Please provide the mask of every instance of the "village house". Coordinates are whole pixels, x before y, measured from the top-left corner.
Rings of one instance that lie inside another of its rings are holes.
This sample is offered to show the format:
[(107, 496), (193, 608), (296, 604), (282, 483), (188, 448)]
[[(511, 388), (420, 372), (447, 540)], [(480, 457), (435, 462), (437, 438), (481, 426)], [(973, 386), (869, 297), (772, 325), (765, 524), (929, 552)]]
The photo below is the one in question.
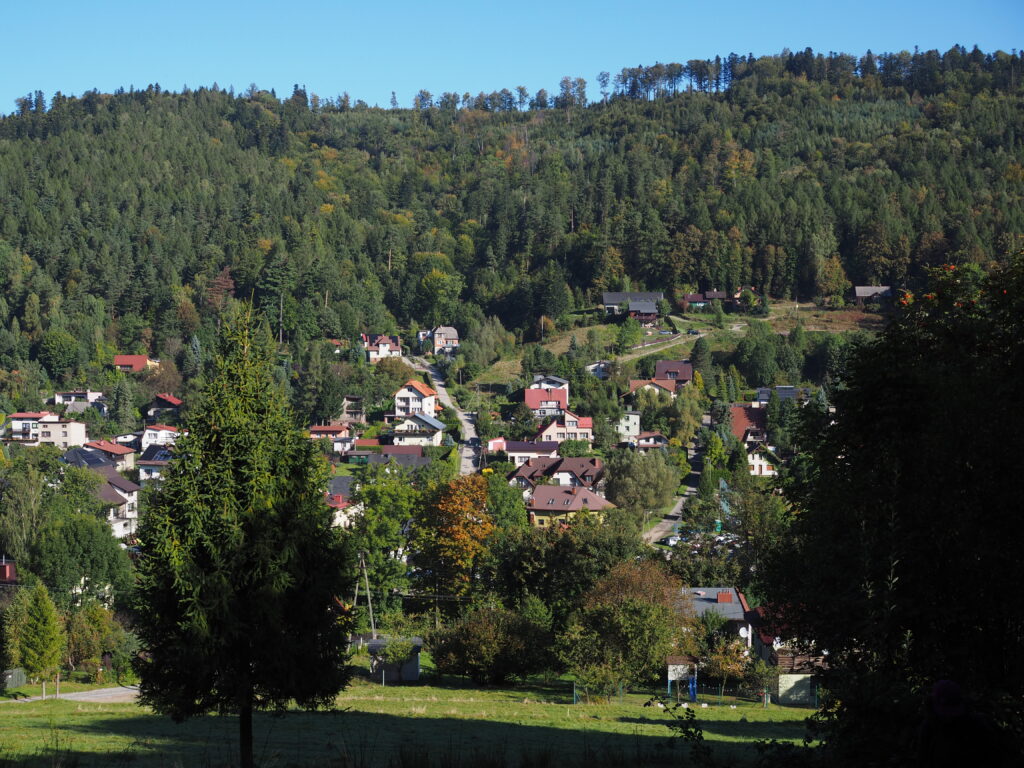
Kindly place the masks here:
[(677, 383), (677, 390), (679, 385), (685, 385), (692, 381), (693, 377), (693, 366), (688, 360), (662, 360), (656, 362), (655, 373), (653, 379), (657, 381), (671, 381)]
[(774, 477), (779, 475), (778, 470), (781, 460), (765, 443), (755, 443), (746, 447), (749, 475), (761, 477)]
[(162, 424), (153, 424), (148, 426), (143, 430), (139, 440), (139, 448), (141, 452), (145, 452), (153, 444), (166, 446), (173, 445), (179, 435), (179, 429), (173, 426)]
[(587, 488), (547, 485), (538, 485), (533, 491), (526, 503), (530, 524), (540, 527), (549, 527), (557, 523), (567, 523), (577, 514), (584, 509), (598, 513), (606, 509), (615, 508), (613, 504)]
[(351, 528), (357, 515), (362, 512), (362, 505), (353, 503), (353, 495), (356, 487), (354, 477), (342, 475), (331, 477), (328, 483), (328, 488), (325, 494), (327, 505), (334, 511), (332, 526), (347, 529)]
[(118, 472), (125, 472), (135, 467), (135, 451), (130, 447), (107, 440), (98, 440), (84, 443), (84, 448), (100, 454), (113, 463)]
[(585, 366), (585, 370), (590, 374), (603, 381), (611, 377), (613, 368), (613, 362), (606, 360), (600, 360)]
[(59, 406), (67, 406), (76, 403), (85, 403), (87, 406), (92, 404), (104, 397), (103, 392), (87, 390), (70, 390), (72, 391), (55, 392), (53, 398), (54, 405)]
[(629, 317), (635, 319), (643, 327), (652, 327), (656, 325), (658, 320), (658, 312), (656, 302), (649, 300), (631, 300), (628, 304), (628, 313)]
[(642, 453), (646, 453), (655, 449), (663, 449), (668, 447), (668, 440), (665, 436), (658, 432), (650, 431), (643, 431), (637, 437), (635, 443), (636, 450)]
[(633, 443), (641, 432), (641, 426), (640, 422), (641, 416), (640, 412), (636, 410), (626, 410), (616, 425), (616, 429), (623, 442), (628, 442)]
[(817, 694), (817, 678), (827, 665), (827, 656), (823, 653), (816, 653), (799, 647), (785, 636), (790, 633), (783, 627), (777, 626), (780, 622), (774, 612), (760, 606), (754, 609), (755, 627), (753, 652), (766, 663), (778, 669), (777, 687), (770, 691), (777, 703), (789, 706), (814, 706)]
[(593, 417), (580, 417), (566, 409), (563, 414), (555, 419), (550, 423), (540, 429), (534, 439), (537, 442), (545, 442), (554, 441), (561, 442), (565, 440), (583, 440), (591, 444), (593, 440)]
[(139, 482), (141, 486), (145, 487), (160, 480), (173, 458), (172, 446), (154, 443), (148, 446), (136, 461), (139, 472)]
[(367, 334), (363, 333), (360, 338), (366, 355), (366, 360), (371, 363), (375, 363), (382, 359), (393, 357), (402, 358), (401, 339), (396, 335)]
[(730, 409), (732, 434), (742, 443), (747, 446), (766, 442), (767, 438), (766, 418), (767, 410), (750, 406), (733, 405)]
[(399, 418), (419, 413), (424, 413), (433, 417), (443, 409), (437, 401), (437, 392), (429, 386), (418, 380), (410, 379), (393, 395), (395, 406), (394, 415)]
[(607, 316), (620, 315), (626, 313), (629, 309), (631, 302), (649, 302), (656, 303), (664, 298), (663, 292), (604, 292), (602, 296), (602, 305)]
[(728, 632), (741, 638), (748, 648), (752, 648), (753, 631), (752, 623), (755, 619), (755, 614), (751, 611), (743, 594), (734, 587), (684, 587), (684, 591), (690, 593), (695, 615), (699, 619), (705, 612), (714, 612), (726, 619), (726, 628)]
[(418, 332), (418, 339), (424, 351), (436, 355), (440, 354), (453, 355), (458, 351), (460, 344), (459, 334), (454, 327), (446, 326), (439, 326), (431, 330), (423, 330)]
[(568, 398), (569, 387), (569, 383), (566, 379), (556, 376), (548, 374), (535, 374), (532, 382), (527, 389), (539, 389), (543, 390), (556, 389), (560, 389), (565, 391)]
[(510, 485), (521, 489), (525, 492), (524, 498), (544, 479), (550, 479), (552, 484), (564, 487), (582, 487), (597, 492), (597, 487), (604, 476), (604, 463), (600, 458), (594, 457), (573, 458), (551, 457), (530, 459), (507, 475)]
[(508, 441), (503, 436), (488, 441), (487, 448), (488, 453), (504, 452), (510, 462), (516, 466), (520, 466), (533, 458), (556, 458), (559, 443), (554, 441), (541, 443), (526, 441)]
[(891, 286), (870, 285), (866, 286), (854, 286), (854, 302), (858, 308), (862, 308), (869, 303), (881, 303), (890, 301), (894, 295)]
[(642, 391), (658, 395), (667, 395), (674, 399), (678, 388), (683, 385), (676, 381), (669, 380), (645, 379), (643, 380), (630, 380), (628, 386), (628, 391), (621, 396), (623, 398), (629, 398), (635, 402), (637, 394)]
[(568, 389), (544, 389), (532, 387), (524, 390), (524, 400), (527, 406), (532, 412), (535, 418), (541, 419), (549, 417), (562, 415), (568, 407)]
[(342, 399), (341, 413), (339, 419), (344, 423), (366, 423), (366, 416), (362, 396), (345, 395)]
[(394, 425), (392, 436), (393, 444), (400, 445), (441, 446), (445, 429), (445, 425), (432, 416), (422, 413), (414, 413), (403, 418)]
[(6, 435), (8, 439), (32, 445), (43, 444), (51, 444), (63, 449), (84, 445), (89, 440), (84, 423), (66, 419), (49, 411), (39, 412), (18, 412), (10, 415)]
[(810, 388), (800, 387), (788, 385), (778, 385), (773, 389), (768, 387), (758, 388), (756, 391), (756, 398), (755, 403), (761, 407), (766, 407), (770, 400), (773, 390), (780, 401), (793, 400), (799, 403), (806, 400), (810, 397)]
[(138, 494), (142, 487), (122, 477), (112, 465), (107, 465), (95, 467), (90, 470), (101, 477), (101, 482), (96, 491), (97, 498), (107, 507), (107, 520), (116, 539), (133, 535), (136, 531), (139, 517)]
[(161, 361), (152, 359), (145, 355), (115, 355), (113, 359), (113, 365), (119, 371), (127, 373), (141, 373), (154, 368), (159, 368)]
[(168, 393), (161, 393), (156, 395), (147, 408), (146, 413), (146, 420), (151, 423), (168, 419), (177, 419), (180, 415), (180, 411), (183, 404), (182, 400)]

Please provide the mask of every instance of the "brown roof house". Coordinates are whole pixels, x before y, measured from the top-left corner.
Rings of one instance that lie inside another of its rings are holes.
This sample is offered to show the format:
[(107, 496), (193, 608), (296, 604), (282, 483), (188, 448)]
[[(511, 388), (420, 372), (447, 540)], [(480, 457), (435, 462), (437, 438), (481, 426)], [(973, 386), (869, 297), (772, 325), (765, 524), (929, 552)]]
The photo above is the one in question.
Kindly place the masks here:
[(560, 523), (568, 523), (573, 517), (584, 509), (599, 513), (606, 509), (616, 508), (613, 504), (587, 488), (546, 485), (540, 485), (535, 488), (526, 505), (531, 524), (540, 527), (547, 527)]

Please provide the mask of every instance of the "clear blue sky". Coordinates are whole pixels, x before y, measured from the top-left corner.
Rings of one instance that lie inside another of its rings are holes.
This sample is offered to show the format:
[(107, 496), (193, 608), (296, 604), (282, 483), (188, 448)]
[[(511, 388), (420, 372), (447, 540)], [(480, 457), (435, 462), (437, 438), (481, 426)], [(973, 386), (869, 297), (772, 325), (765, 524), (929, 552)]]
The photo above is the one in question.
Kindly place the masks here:
[(352, 98), (387, 107), (393, 90), (404, 107), (419, 89), (475, 93), (523, 85), (532, 93), (542, 87), (555, 91), (562, 76), (585, 77), (591, 97), (597, 95), (596, 73), (631, 66), (739, 53), (772, 54), (786, 48), (855, 53), (937, 48), (943, 52), (954, 44), (991, 50), (1024, 47), (1024, 0), (861, 0), (853, 3), (753, 0), (726, 2), (683, 0), (630, 3), (523, 0), (505, 3), (459, 0), (395, 0), (385, 3), (320, 0), (231, 3), (217, 1), (140, 2), (136, 0), (10, 0), (3, 9), (3, 42), (0, 48), (0, 113), (14, 111), (14, 98), (41, 89), (48, 100), (56, 90), (77, 95), (93, 87), (105, 92), (157, 82), (170, 91), (215, 83), (241, 91), (251, 83), (287, 96), (296, 82), (327, 98), (347, 91)]

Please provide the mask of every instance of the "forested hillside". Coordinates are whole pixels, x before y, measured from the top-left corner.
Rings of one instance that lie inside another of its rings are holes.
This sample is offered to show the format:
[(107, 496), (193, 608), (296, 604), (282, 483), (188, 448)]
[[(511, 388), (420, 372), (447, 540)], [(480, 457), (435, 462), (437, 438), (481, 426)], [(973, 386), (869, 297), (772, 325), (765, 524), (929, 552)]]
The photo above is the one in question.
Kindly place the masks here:
[(599, 291), (631, 287), (733, 290), (744, 284), (777, 298), (840, 298), (852, 283), (875, 282), (915, 288), (929, 266), (950, 262), (989, 265), (1020, 249), (1024, 234), (1024, 124), (1020, 56), (953, 50), (857, 57), (801, 53), (638, 67), (598, 76), (599, 95), (581, 79), (564, 78), (560, 93), (418, 94), (414, 109), (377, 109), (344, 97), (322, 99), (298, 87), (284, 101), (254, 86), (241, 95), (214, 88), (171, 94), (154, 85), (143, 91), (26, 97), (0, 127), (0, 369), (19, 369), (38, 359), (53, 379), (107, 363), (114, 350), (176, 358), (182, 366), (210, 333), (227, 296), (253, 297), (294, 352), (311, 340), (445, 323), (472, 330), (490, 315), (530, 338), (541, 315), (557, 320), (572, 309), (592, 306)]

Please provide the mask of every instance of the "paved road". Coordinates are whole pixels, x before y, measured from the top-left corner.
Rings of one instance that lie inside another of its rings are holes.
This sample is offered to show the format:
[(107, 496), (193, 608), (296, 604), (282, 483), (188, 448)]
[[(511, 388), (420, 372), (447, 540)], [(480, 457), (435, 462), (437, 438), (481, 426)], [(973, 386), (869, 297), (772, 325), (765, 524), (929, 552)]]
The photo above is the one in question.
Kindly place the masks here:
[[(71, 693), (62, 693), (58, 698), (65, 700), (85, 702), (102, 703), (129, 702), (135, 701), (138, 695), (138, 686), (118, 686), (120, 687), (104, 688)], [(0, 700), (0, 703), (9, 702), (29, 702), (42, 700), (42, 696), (34, 696), (25, 698)], [(48, 691), (47, 700), (57, 698), (53, 693), (50, 685), (47, 685)]]
[(643, 534), (643, 538), (646, 544), (650, 545), (672, 533), (674, 527), (679, 520), (679, 516), (686, 497), (678, 497), (675, 504), (669, 514), (665, 517), (659, 523)]
[[(458, 408), (450, 397), (440, 373), (436, 366), (428, 365), (421, 358), (410, 358), (410, 363), (414, 369), (427, 372), (442, 404), (455, 412), (460, 423), (463, 439), (467, 441), (477, 437), (475, 426), (469, 414)], [(476, 451), (464, 443), (459, 446), (461, 462), (460, 474), (472, 474), (476, 472), (475, 459)]]

